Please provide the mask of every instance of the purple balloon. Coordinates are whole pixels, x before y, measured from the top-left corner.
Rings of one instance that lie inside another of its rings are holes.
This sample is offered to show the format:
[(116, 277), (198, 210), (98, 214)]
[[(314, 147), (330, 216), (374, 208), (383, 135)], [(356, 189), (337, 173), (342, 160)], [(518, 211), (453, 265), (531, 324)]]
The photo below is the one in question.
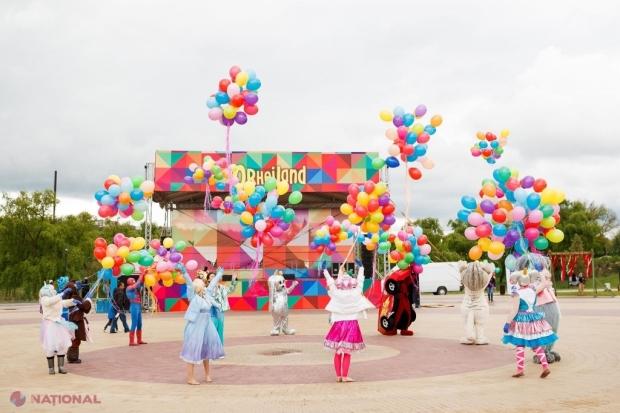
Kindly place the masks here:
[(181, 253), (175, 252), (171, 254), (168, 261), (176, 263), (181, 261), (182, 257)]
[(395, 217), (391, 214), (389, 215), (384, 216), (383, 224), (388, 225), (393, 225), (396, 221)]
[(224, 201), (223, 203), (224, 209), (232, 209), (233, 205), (232, 202), (228, 201)]
[(183, 179), (183, 182), (186, 184), (193, 184), (194, 182), (193, 178), (189, 176), (185, 176)]
[(244, 100), (246, 104), (250, 105), (254, 105), (258, 102), (259, 98), (257, 94), (251, 92), (246, 94)]
[(290, 223), (287, 223), (283, 221), (281, 221), (277, 223), (277, 226), (281, 228), (284, 231), (288, 230), (290, 227)]
[(247, 116), (245, 112), (241, 111), (237, 112), (234, 119), (239, 125), (244, 125), (246, 122), (247, 124)]
[(231, 126), (235, 123), (234, 119), (227, 119), (223, 114), (221, 118), (221, 123), (225, 126)]
[(161, 246), (157, 249), (157, 253), (158, 255), (163, 257), (164, 256), (167, 254), (167, 249), (165, 247)]
[(402, 116), (398, 115), (396, 116), (394, 116), (392, 121), (395, 127), (403, 126), (404, 125), (404, 121)]
[(535, 178), (531, 176), (525, 176), (521, 181), (521, 187), (525, 189), (531, 188), (533, 185), (535, 181)]
[(205, 171), (204, 174), (205, 178), (209, 179), (212, 175), (212, 173), (209, 169), (208, 171)]
[(313, 242), (311, 242), (309, 246), (312, 251), (313, 249), (313, 251), (317, 249), (317, 245)]
[(506, 236), (507, 239), (514, 243), (514, 242), (518, 240), (520, 236), (518, 231), (512, 229), (510, 230), (509, 230)]
[(329, 244), (327, 246), (328, 249), (332, 251), (335, 251), (336, 249), (336, 244), (332, 242), (329, 242)]
[(495, 207), (492, 201), (485, 199), (480, 203), (480, 207), (482, 211), (489, 214), (493, 213), (495, 211)]
[(384, 206), (387, 205), (390, 201), (390, 199), (389, 195), (385, 194), (383, 194), (379, 196), (378, 201), (380, 206)]
[(518, 259), (519, 258), (521, 257), (521, 254), (518, 252), (515, 251), (512, 253), (514, 257)]
[(425, 105), (418, 105), (415, 109), (415, 116), (417, 117), (421, 117), (425, 115), (427, 111), (427, 109)]

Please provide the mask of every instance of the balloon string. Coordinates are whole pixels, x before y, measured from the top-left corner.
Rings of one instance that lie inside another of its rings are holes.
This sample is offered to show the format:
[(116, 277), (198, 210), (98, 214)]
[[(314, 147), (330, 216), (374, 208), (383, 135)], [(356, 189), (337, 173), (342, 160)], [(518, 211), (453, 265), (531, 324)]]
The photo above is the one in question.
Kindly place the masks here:
[(208, 213), (208, 211), (207, 211), (210, 206), (212, 201), (208, 179), (207, 180), (205, 192), (204, 207), (204, 213), (206, 217)]
[(408, 163), (406, 160), (405, 163), (405, 217), (408, 222), (409, 220), (410, 199), (409, 190), (408, 167)]
[(250, 288), (256, 283), (259, 269), (260, 267), (259, 261), (260, 257), (260, 250), (261, 246), (260, 237), (257, 241), (257, 246), (255, 250), (255, 255), (254, 260), (251, 267), (252, 273), (249, 284), (249, 288)]
[(232, 162), (232, 158), (230, 148), (230, 124), (227, 125), (226, 134), (226, 156), (228, 176), (228, 187), (229, 193), (232, 197), (232, 168), (231, 164)]

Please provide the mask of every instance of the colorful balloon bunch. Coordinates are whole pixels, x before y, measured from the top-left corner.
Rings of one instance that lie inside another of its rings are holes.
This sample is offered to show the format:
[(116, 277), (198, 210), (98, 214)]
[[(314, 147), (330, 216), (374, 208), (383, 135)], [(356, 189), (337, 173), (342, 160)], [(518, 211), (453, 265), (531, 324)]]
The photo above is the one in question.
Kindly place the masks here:
[[(435, 134), (436, 128), (442, 124), (442, 118), (439, 114), (431, 117), (430, 123), (425, 126), (415, 122), (426, 114), (427, 108), (423, 105), (418, 105), (413, 113), (406, 113), (402, 107), (398, 106), (391, 112), (387, 110), (380, 111), (380, 117), (383, 121), (392, 123), (395, 128), (389, 128), (385, 134), (387, 138), (394, 142), (388, 147), (388, 152), (390, 156), (385, 159), (379, 158), (375, 158), (372, 162), (372, 166), (378, 170), (384, 167), (393, 168), (400, 166), (399, 156), (401, 161), (406, 162), (418, 162), (426, 169), (430, 169), (434, 168), (434, 161), (426, 156), (428, 145), (431, 135)], [(422, 174), (418, 168), (410, 167), (407, 172), (412, 179), (417, 180), (421, 178)]]
[[(151, 258), (150, 264), (144, 266), (146, 272), (144, 282), (146, 286), (153, 286), (160, 280), (165, 287), (171, 287), (175, 282), (179, 284), (184, 284), (185, 280), (181, 274), (175, 269), (176, 265), (182, 262), (184, 256), (180, 253), (187, 247), (185, 241), (178, 241), (175, 243), (173, 239), (168, 237), (163, 240), (163, 242), (158, 239), (152, 239), (147, 255)], [(189, 260), (185, 266), (189, 270), (194, 269), (198, 266), (195, 260)]]
[(510, 269), (514, 269), (515, 254), (523, 254), (531, 250), (545, 250), (550, 242), (559, 243), (565, 238), (563, 232), (554, 226), (560, 222), (560, 204), (565, 198), (565, 192), (548, 187), (545, 180), (527, 176), (519, 180), (519, 173), (517, 169), (504, 166), (493, 171), (493, 179), (484, 179), (479, 195), (481, 199), (478, 203), (475, 198), (470, 196), (462, 197), (461, 202), (464, 208), (457, 213), (459, 219), (472, 225), (465, 230), (465, 237), (470, 240), (478, 240), (478, 244), (470, 249), (469, 256), (472, 260), (478, 260), (486, 251), (489, 259), (496, 260), (502, 257), (506, 248), (514, 248), (516, 252), (506, 257), (506, 266)]
[(144, 248), (146, 243), (145, 239), (141, 237), (125, 237), (123, 234), (119, 233), (114, 236), (113, 243), (108, 244), (104, 238), (97, 238), (94, 243), (95, 248), (93, 253), (96, 259), (101, 263), (103, 270), (103, 279), (109, 279), (122, 275), (130, 275), (134, 273), (136, 269), (135, 265), (148, 266), (153, 263), (153, 259)]
[(504, 151), (503, 147), (507, 144), (507, 138), (509, 134), (509, 130), (504, 128), (501, 132), (500, 139), (498, 140), (496, 135), (490, 132), (484, 133), (479, 131), (476, 135), (479, 141), (470, 149), (473, 157), (481, 157), (490, 164), (494, 164), (500, 158)]
[[(284, 181), (279, 181), (272, 177), (268, 177), (263, 185), (257, 185), (253, 182), (238, 183), (232, 187), (232, 195), (226, 197), (224, 201), (220, 196), (214, 197), (211, 207), (222, 209), (225, 214), (233, 213), (238, 214), (242, 228), (241, 235), (245, 238), (251, 238), (251, 243), (255, 248), (261, 245), (272, 246), (275, 239), (285, 240), (287, 231), (295, 216), (295, 211), (290, 208), (285, 208), (278, 204), (278, 197), (289, 192), (289, 184)], [(298, 191), (292, 191), (288, 198), (288, 203), (292, 205), (300, 204), (303, 195)]]
[(149, 208), (146, 200), (152, 196), (155, 188), (154, 182), (148, 180), (144, 180), (141, 176), (135, 176), (132, 178), (125, 177), (121, 179), (115, 175), (110, 175), (103, 184), (105, 189), (95, 192), (94, 196), (99, 206), (98, 214), (102, 218), (111, 218), (119, 214), (121, 218), (126, 218), (130, 217), (136, 221), (141, 221), (144, 217), (144, 213)]
[(347, 220), (345, 220), (341, 223), (332, 216), (328, 216), (323, 226), (316, 230), (314, 238), (310, 245), (310, 249), (331, 256), (336, 249), (337, 244), (354, 236), (354, 235), (359, 229), (357, 225), (352, 224)]
[[(202, 166), (200, 166), (195, 163), (189, 165), (189, 171), (188, 175), (184, 177), (184, 183), (189, 184), (202, 183), (206, 180), (208, 180), (209, 185), (215, 185), (216, 189), (220, 191), (225, 191), (229, 180), (228, 164), (226, 158), (221, 158), (216, 161), (213, 160), (212, 157), (207, 155), (204, 159)], [(238, 183), (238, 179), (234, 175), (237, 169), (236, 164), (231, 164), (230, 169), (233, 174), (232, 184)]]
[(249, 116), (257, 114), (259, 109), (257, 105), (258, 99), (257, 90), (261, 87), (261, 81), (257, 78), (254, 70), (250, 69), (243, 71), (237, 66), (233, 66), (229, 71), (230, 79), (221, 79), (218, 86), (218, 92), (212, 95), (207, 101), (207, 107), (210, 109), (208, 115), (211, 120), (218, 121), (226, 126), (230, 126), (235, 123), (242, 125), (246, 123)]
[[(350, 223), (355, 225), (359, 225), (362, 233), (376, 234), (380, 238), (383, 233), (389, 231), (390, 227), (396, 222), (396, 218), (394, 217), (395, 207), (390, 201), (390, 196), (387, 190), (387, 185), (382, 182), (376, 184), (371, 181), (367, 181), (362, 187), (355, 184), (351, 184), (348, 189), (347, 203), (341, 204), (340, 211), (347, 216)], [(365, 243), (368, 250), (374, 250), (377, 243), (381, 239), (373, 240)]]
[(393, 242), (396, 249), (390, 252), (388, 259), (390, 263), (396, 263), (399, 269), (406, 269), (413, 263), (415, 273), (419, 274), (423, 272), (423, 265), (430, 263), (430, 258), (431, 246), (429, 245), (427, 236), (423, 234), (423, 229), (418, 226), (414, 227), (407, 227), (403, 230), (400, 230), (397, 235), (393, 237)]

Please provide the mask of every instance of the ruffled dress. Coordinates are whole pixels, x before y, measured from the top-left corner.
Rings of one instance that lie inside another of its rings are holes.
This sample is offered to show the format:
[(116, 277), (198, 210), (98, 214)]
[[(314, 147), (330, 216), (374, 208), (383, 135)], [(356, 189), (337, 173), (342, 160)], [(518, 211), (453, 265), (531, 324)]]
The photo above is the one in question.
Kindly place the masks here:
[(549, 323), (544, 319), (544, 313), (535, 311), (536, 301), (537, 296), (534, 285), (513, 290), (512, 295), (518, 296), (520, 300), (518, 312), (509, 325), (509, 331), (504, 336), (502, 340), (503, 344), (509, 344), (531, 348), (535, 348), (541, 346), (547, 346), (555, 342), (558, 338)]

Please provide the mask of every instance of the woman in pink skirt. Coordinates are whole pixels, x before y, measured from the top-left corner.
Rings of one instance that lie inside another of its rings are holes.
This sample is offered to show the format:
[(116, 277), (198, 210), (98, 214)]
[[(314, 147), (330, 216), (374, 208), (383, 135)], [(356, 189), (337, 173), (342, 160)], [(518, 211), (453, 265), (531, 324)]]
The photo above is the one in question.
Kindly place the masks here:
[(357, 279), (352, 278), (349, 274), (345, 273), (342, 266), (335, 282), (327, 270), (323, 270), (327, 281), (328, 293), (331, 299), (325, 309), (331, 312), (331, 318), (332, 326), (324, 342), (324, 348), (335, 351), (334, 365), (338, 382), (353, 382), (354, 380), (348, 376), (348, 373), (352, 352), (364, 350), (365, 346), (357, 319), (361, 317), (366, 318), (366, 309), (375, 307), (363, 295), (364, 270), (360, 261), (356, 260), (359, 270)]

